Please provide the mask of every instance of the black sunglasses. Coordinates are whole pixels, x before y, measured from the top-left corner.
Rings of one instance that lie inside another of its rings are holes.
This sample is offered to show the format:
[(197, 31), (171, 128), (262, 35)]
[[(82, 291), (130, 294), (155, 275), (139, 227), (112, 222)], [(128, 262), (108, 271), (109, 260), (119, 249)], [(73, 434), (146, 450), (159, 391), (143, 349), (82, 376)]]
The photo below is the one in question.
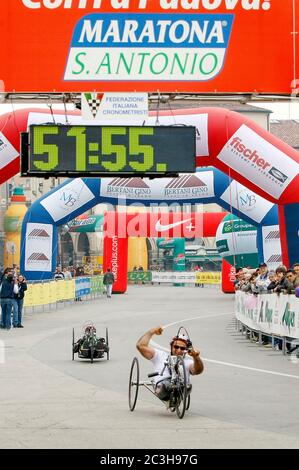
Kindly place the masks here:
[(181, 349), (179, 350), (184, 351), (188, 348), (180, 346), (176, 345), (175, 345), (172, 347), (176, 350)]

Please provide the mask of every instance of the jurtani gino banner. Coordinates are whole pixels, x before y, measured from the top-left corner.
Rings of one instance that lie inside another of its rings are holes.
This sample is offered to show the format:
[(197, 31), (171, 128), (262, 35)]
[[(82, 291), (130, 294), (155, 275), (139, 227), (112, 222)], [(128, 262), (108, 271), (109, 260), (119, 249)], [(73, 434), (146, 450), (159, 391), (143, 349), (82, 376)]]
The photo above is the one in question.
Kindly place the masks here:
[(294, 0), (78, 0), (1, 0), (0, 7), (1, 48), (0, 81), (0, 92), (102, 91), (139, 92), (143, 91), (220, 93), (241, 92), (283, 94), (292, 94), (296, 88), (296, 67), (299, 49), (298, 28)]

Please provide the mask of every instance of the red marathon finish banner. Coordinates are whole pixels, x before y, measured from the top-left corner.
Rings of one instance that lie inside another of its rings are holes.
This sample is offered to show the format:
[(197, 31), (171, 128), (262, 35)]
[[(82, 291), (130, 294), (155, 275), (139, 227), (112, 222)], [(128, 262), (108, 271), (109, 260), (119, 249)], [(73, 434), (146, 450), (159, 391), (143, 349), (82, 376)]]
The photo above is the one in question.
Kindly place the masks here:
[(109, 212), (105, 214), (104, 223), (104, 236), (111, 237), (116, 234), (120, 237), (125, 238), (129, 236), (138, 237), (183, 237), (188, 238), (201, 237), (203, 232), (202, 213), (185, 214), (179, 213), (138, 213), (128, 214), (124, 212)]
[(150, 237), (185, 238), (214, 237), (217, 229), (219, 225), (226, 213), (225, 212), (213, 213), (203, 213), (199, 212), (191, 213), (137, 213), (115, 212), (106, 212), (104, 219), (104, 237), (109, 237), (118, 236), (119, 238), (136, 237)]
[(1, 52), (0, 77), (0, 92), (81, 92), (85, 91), (152, 92), (233, 93), (239, 92), (282, 94), (291, 94), (296, 87), (299, 41), (296, 1), (289, 0), (80, 0), (1, 0), (0, 5)]

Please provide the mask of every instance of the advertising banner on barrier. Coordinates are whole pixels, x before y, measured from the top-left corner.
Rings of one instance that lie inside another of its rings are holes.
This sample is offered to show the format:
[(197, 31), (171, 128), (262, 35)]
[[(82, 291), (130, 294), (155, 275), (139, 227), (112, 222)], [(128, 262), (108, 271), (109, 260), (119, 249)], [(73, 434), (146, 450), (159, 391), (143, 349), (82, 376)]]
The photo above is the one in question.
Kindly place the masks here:
[(52, 281), (54, 282), (49, 282), (49, 302), (51, 303), (55, 303), (57, 299), (56, 296), (56, 285), (58, 281)]
[(104, 288), (103, 281), (103, 276), (95, 276), (91, 277), (91, 294), (100, 293), (102, 293)]
[(148, 282), (152, 281), (152, 273), (149, 271), (130, 271), (132, 272), (128, 272), (128, 281), (139, 281)]
[(3, 42), (0, 69), (0, 91), (11, 92), (44, 92), (83, 91), (94, 90), (110, 92), (149, 92), (158, 90), (163, 92), (222, 93), (240, 92), (290, 94), (295, 87), (294, 72), (296, 61), (295, 51), (299, 41), (296, 33), (295, 2), (291, 0), (214, 0), (9, 0), (0, 2), (0, 13)]
[[(55, 281), (54, 280), (56, 301), (61, 301), (65, 300), (72, 299), (75, 297), (75, 280), (64, 280), (63, 282), (59, 281)], [(84, 295), (86, 294), (82, 294), (80, 295)]]
[(294, 338), (299, 338), (299, 299), (292, 295), (285, 295), (267, 294), (256, 296), (237, 290), (235, 300), (235, 313), (237, 319), (250, 328), (268, 334), (274, 334)]
[(178, 283), (188, 283), (195, 284), (195, 272), (158, 272), (154, 271), (153, 273), (152, 271), (152, 282)]
[(254, 329), (258, 329), (258, 322), (257, 318), (258, 312), (258, 297), (251, 294), (246, 294), (237, 290), (235, 300), (235, 310), (236, 318), (244, 324), (246, 324), (249, 328)]
[(27, 284), (27, 289), (26, 294), (24, 297), (24, 307), (31, 307), (34, 305), (33, 300), (33, 291), (34, 285), (32, 284)]
[[(256, 328), (264, 332), (270, 332), (274, 333), (274, 326), (273, 322), (274, 318), (274, 312), (275, 310), (279, 311), (278, 307), (279, 297), (276, 295), (266, 294), (258, 296), (258, 302), (257, 309), (258, 311)], [(246, 303), (246, 297), (245, 299), (245, 305)]]
[(64, 300), (73, 299), (74, 299), (75, 295), (75, 280), (73, 279), (69, 279), (71, 280), (65, 280), (63, 284), (64, 284)]
[(290, 337), (299, 338), (299, 300), (294, 296), (284, 296), (281, 304), (280, 317), (280, 326), (282, 335)]
[(89, 277), (81, 277), (83, 278), (79, 278), (75, 279), (75, 298), (90, 294), (91, 286), (91, 278)]
[(196, 283), (211, 284), (220, 284), (221, 282), (221, 273), (219, 272), (196, 272), (195, 281)]

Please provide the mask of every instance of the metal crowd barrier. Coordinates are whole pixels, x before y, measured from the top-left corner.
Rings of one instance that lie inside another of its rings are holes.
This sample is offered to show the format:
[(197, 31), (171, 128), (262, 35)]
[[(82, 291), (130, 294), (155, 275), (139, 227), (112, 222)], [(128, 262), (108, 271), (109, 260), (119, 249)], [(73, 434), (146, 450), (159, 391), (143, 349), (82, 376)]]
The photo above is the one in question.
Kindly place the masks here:
[[(246, 296), (251, 295), (237, 290), (235, 304), (235, 329), (252, 341), (254, 336), (258, 337), (257, 343), (261, 346), (263, 342), (263, 337), (267, 338), (273, 349), (275, 349), (275, 343), (278, 344), (277, 340), (281, 341), (281, 350), (279, 346), (277, 350), (281, 351), (283, 355), (287, 355), (287, 345), (292, 345), (294, 348), (299, 345), (299, 300), (292, 294), (280, 294), (280, 296), (274, 293), (259, 295), (256, 296), (257, 301), (256, 306), (250, 308), (245, 306)], [(262, 330), (258, 328), (259, 324), (264, 326)]]
[[(105, 288), (102, 282), (104, 276), (85, 276), (64, 280), (63, 279), (59, 280), (32, 281), (27, 283), (28, 287), (32, 286), (43, 285), (51, 283), (62, 283), (66, 282), (70, 280), (75, 283), (79, 281), (84, 282), (93, 279), (100, 279), (100, 282), (98, 284), (98, 288), (94, 289), (90, 289), (89, 293), (85, 288), (85, 294), (83, 290), (78, 290), (74, 289), (74, 294), (71, 298), (67, 298), (57, 299), (53, 301), (44, 302), (44, 304), (40, 299), (36, 304), (26, 306), (24, 302), (23, 313), (24, 315), (29, 314), (45, 312), (49, 312), (55, 310), (63, 309), (68, 306), (90, 300), (94, 300), (103, 296)], [(25, 291), (25, 300), (26, 296), (27, 291)]]

